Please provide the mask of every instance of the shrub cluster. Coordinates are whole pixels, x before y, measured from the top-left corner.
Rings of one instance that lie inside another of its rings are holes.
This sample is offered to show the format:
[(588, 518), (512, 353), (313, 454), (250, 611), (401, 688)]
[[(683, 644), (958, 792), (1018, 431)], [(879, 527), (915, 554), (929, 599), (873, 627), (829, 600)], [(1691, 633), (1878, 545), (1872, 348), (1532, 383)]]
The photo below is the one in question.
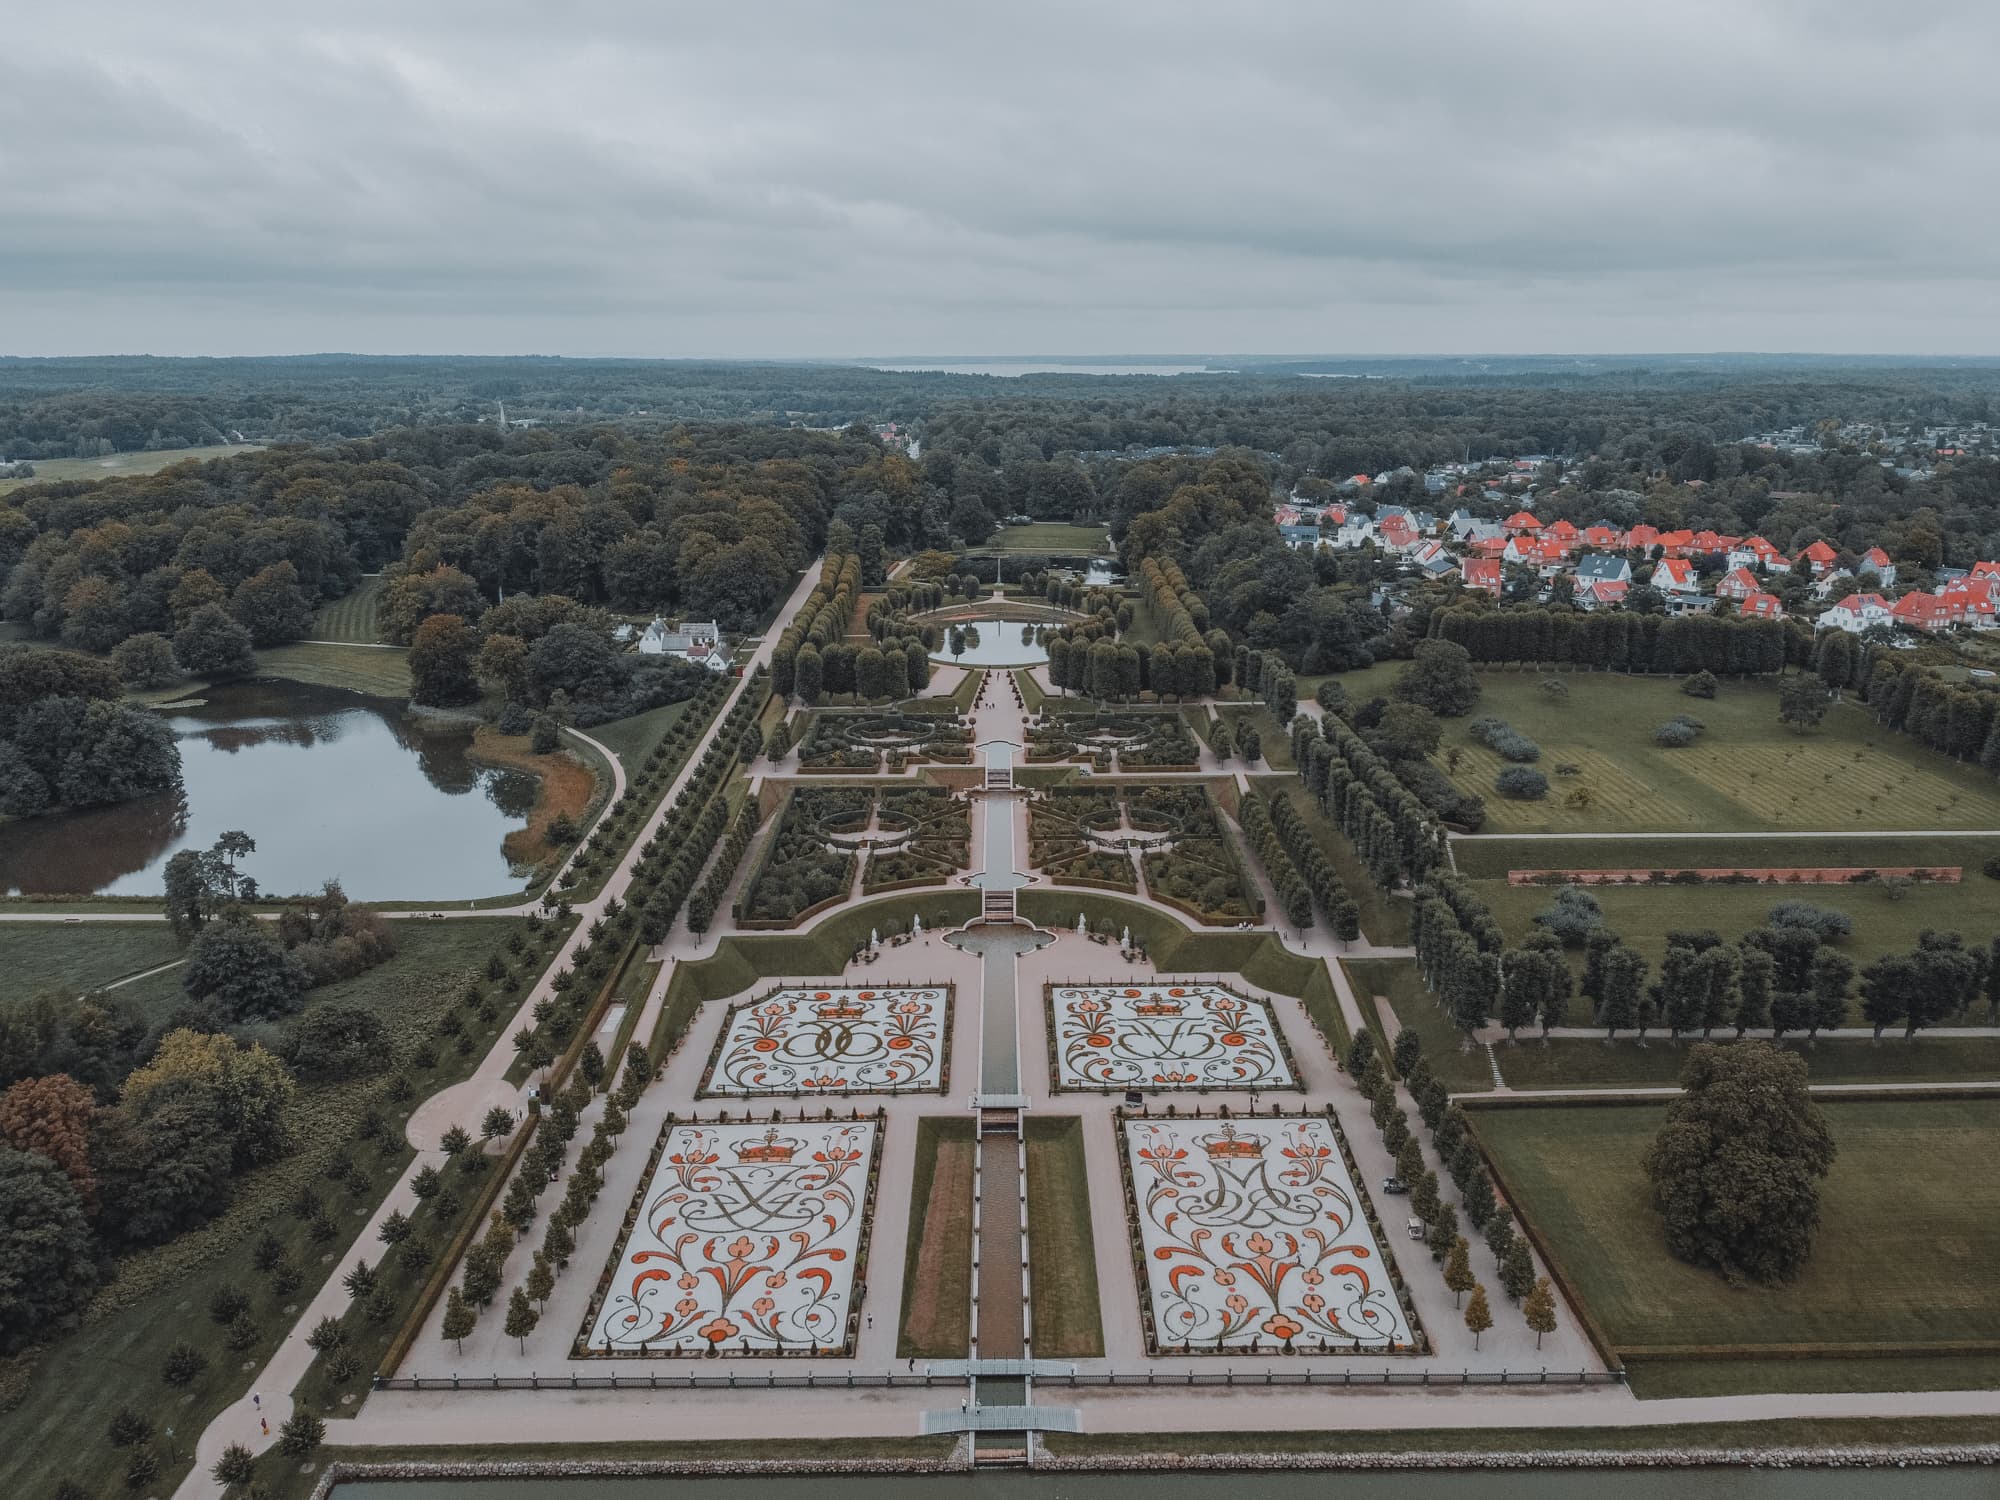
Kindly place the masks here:
[(1468, 733), (1506, 760), (1518, 763), (1531, 763), (1541, 758), (1541, 747), (1505, 721), (1488, 715), (1468, 724)]

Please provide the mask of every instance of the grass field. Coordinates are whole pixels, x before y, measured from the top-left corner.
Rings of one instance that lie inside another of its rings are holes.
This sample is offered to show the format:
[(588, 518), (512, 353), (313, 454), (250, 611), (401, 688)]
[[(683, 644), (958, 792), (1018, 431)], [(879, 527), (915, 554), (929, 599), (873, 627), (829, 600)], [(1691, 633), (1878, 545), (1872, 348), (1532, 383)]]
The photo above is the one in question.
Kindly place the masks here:
[[(1600, 832), (1837, 829), (1972, 829), (2000, 826), (2000, 782), (1976, 767), (1953, 762), (1879, 726), (1855, 703), (1833, 704), (1820, 728), (1802, 736), (1778, 724), (1774, 681), (1726, 682), (1715, 700), (1692, 699), (1679, 691), (1679, 680), (1605, 673), (1564, 674), (1567, 700), (1553, 703), (1541, 690), (1535, 673), (1483, 673), (1481, 701), (1467, 718), (1446, 721), (1442, 757), (1460, 753), (1454, 781), (1486, 798), (1488, 832)], [(1467, 725), (1481, 715), (1502, 718), (1539, 743), (1552, 791), (1540, 802), (1512, 802), (1493, 792), (1494, 776), (1506, 762), (1468, 736)], [(1685, 712), (1704, 720), (1707, 730), (1692, 747), (1670, 750), (1653, 744), (1654, 726)], [(1341, 678), (1351, 696), (1386, 693), (1399, 667), (1386, 664)], [(1589, 790), (1590, 806), (1571, 809), (1564, 802), (1578, 787)], [(1557, 774), (1562, 763), (1579, 767), (1576, 775)]]
[(970, 1348), (970, 1302), (972, 1199), (975, 1144), (972, 1120), (954, 1117), (918, 1120), (897, 1351), (897, 1358), (965, 1358)]
[(1102, 1358), (1104, 1348), (1081, 1120), (1075, 1116), (1030, 1116), (1026, 1126), (1027, 1192), (1033, 1347), (1037, 1358)]
[(34, 460), (35, 476), (31, 479), (0, 479), (0, 495), (27, 485), (55, 481), (100, 480), (126, 476), (151, 474), (181, 462), (207, 460), (256, 451), (259, 445), (236, 444), (144, 452), (120, 453), (100, 458)]
[(87, 923), (69, 925), (53, 921), (49, 923), (0, 923), (0, 972), (6, 973), (6, 994), (18, 999), (48, 988), (78, 994), (185, 957), (182, 946), (166, 922), (121, 924)]
[(383, 579), (377, 575), (363, 578), (355, 589), (344, 597), (324, 606), (317, 612), (312, 633), (314, 640), (359, 643), (379, 643), (378, 601)]
[[(409, 1160), (401, 1129), (413, 1103), (464, 1077), (512, 1013), (503, 1006), (491, 1022), (468, 1021), (465, 1047), (443, 1046), (436, 1067), (416, 1072), (413, 1100), (383, 1109), (394, 1148), (352, 1150), (349, 1135), (373, 1091), (345, 1082), (302, 1086), (291, 1110), (296, 1147), (287, 1158), (242, 1178), (234, 1203), (210, 1224), (119, 1262), (117, 1279), (101, 1290), (79, 1329), (46, 1349), (0, 1364), (0, 1385), (20, 1397), (0, 1418), (0, 1496), (52, 1494), (58, 1478), (73, 1478), (92, 1495), (117, 1492), (128, 1455), (102, 1440), (111, 1414), (126, 1404), (177, 1430), (178, 1463), (159, 1448), (160, 1480), (144, 1493), (168, 1494), (186, 1469), (192, 1439), (218, 1410), (244, 1393), (251, 1370), (261, 1367), (294, 1321), (286, 1309), (305, 1305), (326, 1277), (357, 1254), (348, 1241)], [(362, 976), (312, 992), (310, 1003), (349, 1002), (380, 1014), (405, 1050), (427, 1036), (492, 950), (523, 925), (512, 918), (398, 925), (398, 956)], [(248, 1291), (262, 1337), (246, 1351), (228, 1351), (205, 1311), (214, 1292), (227, 1284)], [(268, 1229), (303, 1275), (296, 1291), (279, 1297), (251, 1261), (256, 1241)], [(168, 1347), (185, 1338), (211, 1358), (206, 1372), (182, 1394), (163, 1385), (159, 1374)], [(319, 1193), (343, 1235), (329, 1244), (312, 1244), (302, 1223), (285, 1209), (309, 1183)], [(367, 1173), (360, 1189), (338, 1187), (322, 1174), (328, 1160), (345, 1152)], [(358, 1251), (373, 1260), (381, 1248), (370, 1244)]]
[(404, 649), (302, 642), (257, 651), (258, 673), (383, 698), (409, 698), (412, 689), (407, 653)]
[(604, 745), (616, 755), (629, 781), (639, 773), (646, 757), (686, 709), (686, 703), (675, 703), (590, 728), (584, 732)]
[(1109, 533), (1104, 526), (1084, 526), (1055, 522), (1037, 522), (1026, 525), (1000, 528), (982, 547), (969, 549), (969, 556), (976, 557), (998, 551), (1055, 554), (1092, 554), (1108, 549)]
[[(1922, 1356), (1924, 1346), (2000, 1338), (2000, 1303), (1993, 1269), (2000, 1256), (2000, 1175), (1981, 1168), (2000, 1150), (2000, 1115), (1989, 1099), (1821, 1102), (1840, 1153), (1823, 1189), (1823, 1223), (1800, 1279), (1780, 1288), (1737, 1287), (1668, 1255), (1640, 1163), (1665, 1114), (1659, 1107), (1476, 1110), (1472, 1120), (1522, 1217), (1534, 1225), (1615, 1347), (1622, 1351), (1681, 1347), (1765, 1349), (1782, 1358), (1790, 1345), (1833, 1344)], [(1896, 1384), (1894, 1371), (1867, 1357), (1827, 1361), (1829, 1378), (1860, 1389)], [(1708, 1362), (1707, 1385), (1758, 1378), (1754, 1360)]]
[[(1854, 933), (1837, 946), (1860, 965), (1886, 952), (1911, 950), (1923, 928), (1962, 932), (1971, 946), (1984, 947), (2000, 926), (2000, 886), (1978, 874), (1975, 866), (1970, 880), (1955, 884), (1916, 884), (1898, 900), (1882, 885), (1800, 887), (1748, 885), (1589, 887), (1610, 927), (1657, 966), (1670, 930), (1712, 927), (1729, 941), (1765, 924), (1769, 909), (1783, 901), (1801, 901), (1841, 911), (1853, 919)], [(1473, 886), (1515, 943), (1533, 931), (1533, 915), (1549, 906), (1555, 892), (1547, 888), (1508, 885), (1503, 881), (1477, 881)], [(1572, 951), (1572, 967), (1581, 972), (1582, 952)]]

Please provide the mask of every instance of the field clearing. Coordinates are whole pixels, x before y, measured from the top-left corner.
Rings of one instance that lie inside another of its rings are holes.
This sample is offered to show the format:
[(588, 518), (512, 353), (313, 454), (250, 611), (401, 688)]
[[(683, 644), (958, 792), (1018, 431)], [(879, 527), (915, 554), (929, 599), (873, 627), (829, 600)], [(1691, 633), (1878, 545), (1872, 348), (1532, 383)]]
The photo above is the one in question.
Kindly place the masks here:
[(975, 1141), (970, 1119), (922, 1119), (918, 1120), (902, 1293), (902, 1313), (897, 1350), (898, 1358), (965, 1358), (970, 1348), (971, 1230)]
[(119, 453), (97, 458), (32, 460), (36, 473), (32, 479), (0, 479), (0, 495), (24, 486), (55, 481), (99, 480), (156, 473), (177, 463), (208, 460), (257, 451), (262, 446), (244, 443), (144, 452)]
[[(1853, 919), (1854, 934), (1835, 946), (1860, 965), (1883, 954), (1914, 949), (1919, 932), (1926, 928), (1962, 932), (1971, 947), (1984, 947), (2000, 926), (2000, 887), (1975, 869), (1960, 883), (1918, 883), (1898, 900), (1881, 884), (1816, 886), (1758, 885), (1750, 884), (1591, 886), (1588, 893), (1600, 903), (1607, 924), (1655, 965), (1659, 964), (1668, 930), (1712, 928), (1731, 941), (1764, 924), (1771, 908), (1783, 902), (1798, 901), (1843, 912)], [(1551, 904), (1553, 888), (1509, 885), (1503, 881), (1481, 880), (1472, 884), (1515, 944), (1533, 932), (1533, 915)], [(1570, 951), (1572, 969), (1581, 974), (1582, 949)]]
[(602, 744), (616, 756), (629, 781), (642, 772), (645, 759), (686, 709), (686, 702), (665, 705), (627, 718), (607, 722), (582, 732)]
[(1075, 1116), (1030, 1116), (1026, 1128), (1027, 1194), (1031, 1298), (1035, 1353), (1038, 1358), (1102, 1358), (1104, 1347), (1081, 1119)]
[[(1693, 699), (1680, 691), (1680, 678), (1563, 672), (1567, 698), (1555, 702), (1540, 689), (1543, 673), (1481, 672), (1482, 697), (1469, 716), (1446, 721), (1441, 760), (1459, 752), (1454, 781), (1485, 798), (1490, 832), (1605, 832), (1842, 829), (1975, 829), (2000, 826), (2000, 782), (1975, 766), (1955, 762), (1877, 725), (1861, 705), (1832, 703), (1820, 728), (1801, 736), (1778, 723), (1776, 681), (1725, 681), (1714, 700)], [(1551, 779), (1549, 796), (1541, 802), (1513, 802), (1493, 792), (1493, 776), (1504, 762), (1469, 737), (1468, 724), (1484, 715), (1502, 718), (1542, 746), (1538, 767)], [(1680, 714), (1693, 714), (1708, 727), (1694, 746), (1671, 750), (1653, 744), (1654, 727)], [(1385, 664), (1339, 679), (1352, 698), (1387, 693), (1400, 665)], [(1588, 808), (1566, 808), (1563, 801), (1580, 786), (1591, 794)], [(1577, 775), (1559, 775), (1558, 764), (1578, 765)]]
[(1102, 526), (1087, 526), (1056, 522), (1036, 522), (1026, 525), (1000, 528), (985, 545), (967, 550), (971, 557), (996, 551), (1059, 554), (1093, 554), (1108, 548), (1109, 530)]
[[(2000, 854), (2000, 828), (1990, 834), (1932, 835), (1841, 835), (1813, 837), (1760, 834), (1731, 837), (1536, 838), (1480, 837), (1455, 839), (1452, 844), (1454, 867), (1466, 879), (1503, 881), (1510, 870), (1703, 868), (1958, 866), (1974, 884), (1984, 860)], [(1817, 887), (1828, 897), (1841, 887)]]
[(322, 606), (316, 614), (312, 634), (314, 640), (369, 644), (380, 642), (378, 604), (383, 581), (379, 575), (363, 578), (354, 590), (342, 598)]
[[(20, 1000), (43, 990), (82, 993), (185, 957), (186, 952), (168, 924), (161, 922), (121, 924), (101, 923), (64, 924), (55, 920), (48, 923), (0, 923), (0, 970), (7, 975), (5, 999)], [(166, 977), (178, 992), (177, 976)]]
[[(1535, 1225), (1616, 1348), (1692, 1346), (1772, 1347), (1814, 1343), (1870, 1345), (1920, 1356), (1924, 1346), (2000, 1338), (2000, 1303), (1993, 1269), (2000, 1252), (2000, 1174), (1970, 1169), (2000, 1150), (2000, 1116), (1988, 1100), (1821, 1101), (1840, 1154), (1823, 1188), (1823, 1224), (1800, 1279), (1782, 1288), (1738, 1287), (1668, 1255), (1640, 1164), (1665, 1110), (1638, 1106), (1474, 1111), (1473, 1124), (1524, 1219)], [(1856, 1359), (1846, 1373), (1866, 1382), (1876, 1361)]]
[(319, 686), (342, 689), (374, 697), (408, 699), (413, 688), (405, 649), (301, 642), (257, 651), (258, 675), (283, 678)]

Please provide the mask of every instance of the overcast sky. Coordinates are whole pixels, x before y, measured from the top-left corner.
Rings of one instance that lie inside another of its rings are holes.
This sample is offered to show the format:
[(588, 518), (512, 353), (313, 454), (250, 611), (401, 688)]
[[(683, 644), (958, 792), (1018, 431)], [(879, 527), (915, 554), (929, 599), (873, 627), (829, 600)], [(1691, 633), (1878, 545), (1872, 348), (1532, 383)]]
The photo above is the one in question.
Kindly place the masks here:
[(1992, 82), (2000, 25), (1993, 0), (1396, 0), (1216, 0), (1198, 7), (1165, 0), (844, 0), (579, 0), (69, 3), (13, 6), (0, 59), (0, 353), (529, 352), (663, 356), (879, 356), (944, 353), (1322, 353), (1739, 350), (2000, 353), (2000, 108)]

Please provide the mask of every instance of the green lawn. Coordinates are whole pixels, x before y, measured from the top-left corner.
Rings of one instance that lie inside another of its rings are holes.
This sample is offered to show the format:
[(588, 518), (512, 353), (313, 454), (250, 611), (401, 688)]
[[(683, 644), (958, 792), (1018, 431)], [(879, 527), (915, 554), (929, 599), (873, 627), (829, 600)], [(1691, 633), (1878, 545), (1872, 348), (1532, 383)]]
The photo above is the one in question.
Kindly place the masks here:
[(970, 1347), (973, 1171), (975, 1144), (973, 1122), (968, 1118), (920, 1118), (917, 1126), (897, 1350), (898, 1358), (965, 1358)]
[(207, 460), (256, 451), (259, 445), (234, 444), (144, 452), (117, 453), (100, 458), (34, 460), (35, 476), (31, 479), (0, 479), (0, 495), (27, 485), (55, 481), (98, 480), (155, 473), (176, 463)]
[(303, 642), (258, 651), (258, 673), (383, 698), (408, 698), (412, 690), (407, 651), (397, 648)]
[(354, 590), (342, 598), (321, 607), (316, 616), (311, 636), (316, 640), (361, 643), (374, 643), (380, 640), (378, 605), (383, 579), (378, 575), (363, 578)]
[(626, 718), (607, 722), (583, 731), (616, 754), (629, 782), (639, 774), (646, 758), (688, 707), (683, 702), (666, 705)]
[[(1800, 901), (1845, 912), (1853, 921), (1854, 933), (1837, 946), (1859, 965), (1885, 953), (1912, 949), (1924, 928), (1961, 932), (1971, 946), (1984, 947), (2000, 926), (2000, 887), (1974, 872), (1970, 880), (1955, 884), (1917, 884), (1898, 900), (1881, 885), (1805, 886), (1724, 885), (1590, 886), (1610, 927), (1657, 966), (1670, 930), (1713, 928), (1729, 941), (1765, 924), (1771, 907), (1783, 902)], [(1532, 932), (1534, 914), (1549, 907), (1555, 893), (1547, 887), (1511, 886), (1503, 881), (1478, 881), (1473, 886), (1515, 943)], [(1582, 950), (1573, 951), (1572, 966), (1581, 973)]]
[[(1790, 837), (1780, 834), (1747, 835), (1741, 838), (1694, 838), (1665, 835), (1612, 838), (1520, 838), (1480, 836), (1452, 841), (1454, 867), (1465, 878), (1503, 880), (1511, 870), (1839, 867), (1960, 867), (1968, 886), (1983, 887), (1982, 863), (2000, 853), (2000, 828), (1989, 834)], [(1828, 886), (1771, 894), (1770, 900), (1797, 898), (1837, 905), (1848, 888)], [(2000, 900), (2000, 884), (1983, 885)]]
[[(410, 1101), (381, 1107), (395, 1143), (390, 1150), (349, 1145), (355, 1123), (376, 1092), (352, 1081), (301, 1086), (292, 1110), (295, 1149), (284, 1159), (243, 1178), (232, 1206), (210, 1224), (121, 1261), (77, 1331), (45, 1348), (0, 1364), (0, 1390), (20, 1398), (0, 1418), (0, 1495), (45, 1496), (62, 1477), (76, 1479), (91, 1494), (112, 1494), (120, 1488), (128, 1455), (102, 1440), (110, 1416), (126, 1404), (175, 1429), (180, 1462), (170, 1462), (162, 1445), (159, 1482), (145, 1493), (169, 1494), (186, 1468), (193, 1435), (246, 1388), (250, 1372), (263, 1364), (321, 1282), (359, 1254), (375, 1260), (381, 1246), (351, 1247), (350, 1238), (409, 1160), (401, 1128), (415, 1102), (464, 1077), (496, 1039), (513, 1010), (504, 1002), (484, 1024), (467, 1010), (466, 1044), (440, 1046), (434, 1067), (408, 1070), (415, 1087)], [(362, 976), (312, 992), (311, 1004), (344, 1001), (382, 1014), (403, 1056), (425, 1038), (482, 967), (488, 953), (525, 925), (514, 918), (398, 925), (398, 956)], [(229, 1284), (249, 1292), (262, 1336), (247, 1350), (228, 1351), (206, 1311), (214, 1291)], [(279, 1239), (303, 1276), (296, 1290), (280, 1297), (251, 1263), (255, 1243), (267, 1230)], [(163, 1385), (159, 1373), (167, 1348), (185, 1338), (209, 1354), (208, 1370), (180, 1394)], [(310, 1184), (341, 1230), (331, 1243), (314, 1244), (287, 1207)], [(329, 1180), (324, 1167), (344, 1154), (366, 1173), (359, 1187)]]
[(1036, 522), (1026, 525), (1000, 528), (987, 543), (968, 552), (974, 558), (997, 551), (1051, 554), (1094, 554), (1109, 547), (1109, 532), (1104, 526), (1087, 526), (1056, 522)]
[[(2000, 783), (1975, 766), (1959, 764), (1876, 725), (1864, 708), (1851, 702), (1831, 705), (1821, 728), (1801, 736), (1777, 723), (1775, 680), (1725, 681), (1716, 700), (1697, 700), (1679, 692), (1679, 679), (1604, 673), (1562, 674), (1568, 697), (1557, 703), (1541, 692), (1537, 673), (1481, 673), (1482, 697), (1470, 716), (1446, 722), (1441, 761), (1458, 752), (1455, 781), (1487, 799), (1487, 832), (1602, 832), (1827, 829), (1971, 829), (2000, 826)], [(1539, 743), (1552, 791), (1540, 802), (1512, 802), (1492, 791), (1495, 774), (1505, 763), (1466, 733), (1469, 722), (1484, 715), (1502, 718)], [(1708, 725), (1695, 746), (1669, 750), (1653, 744), (1654, 726), (1686, 712)], [(1386, 693), (1400, 666), (1389, 663), (1341, 678), (1351, 697)], [(1589, 791), (1589, 806), (1571, 809), (1566, 800), (1578, 787)], [(1578, 768), (1573, 776), (1558, 773), (1564, 763)]]
[[(66, 924), (54, 921), (47, 923), (0, 923), (0, 972), (6, 973), (5, 995), (19, 999), (49, 988), (76, 993), (100, 988), (115, 981), (183, 958), (185, 951), (166, 922), (122, 924), (94, 923)], [(122, 997), (131, 985), (117, 991)]]
[[(1263, 763), (1273, 772), (1292, 772), (1296, 770), (1289, 733), (1280, 728), (1269, 709), (1259, 704), (1254, 706), (1224, 706), (1219, 711), (1231, 721), (1232, 734), (1239, 736), (1246, 721), (1257, 730), (1260, 740), (1260, 750)], [(1232, 765), (1240, 761), (1240, 756), (1232, 757)]]
[(1026, 1128), (1027, 1192), (1033, 1348), (1037, 1359), (1102, 1358), (1104, 1349), (1081, 1118), (1074, 1116), (1029, 1116)]
[[(2000, 1296), (1995, 1295), (1994, 1267), (2000, 1256), (2000, 1175), (1986, 1169), (2000, 1147), (2000, 1114), (1989, 1099), (1822, 1102), (1840, 1153), (1823, 1191), (1823, 1222), (1805, 1270), (1796, 1282), (1780, 1288), (1733, 1287), (1718, 1275), (1686, 1265), (1667, 1254), (1640, 1163), (1665, 1114), (1658, 1106), (1475, 1110), (1472, 1121), (1523, 1218), (1535, 1226), (1613, 1345), (1620, 1350), (1731, 1346), (1784, 1354), (1793, 1345), (1863, 1345), (1921, 1355), (1924, 1346), (2000, 1338)], [(1898, 1385), (1893, 1364), (1848, 1358), (1836, 1378), (1863, 1388)], [(1738, 1371), (1716, 1360), (1708, 1382), (1757, 1381), (1754, 1363)], [(2000, 1360), (1988, 1360), (1983, 1385), (2000, 1373)]]

